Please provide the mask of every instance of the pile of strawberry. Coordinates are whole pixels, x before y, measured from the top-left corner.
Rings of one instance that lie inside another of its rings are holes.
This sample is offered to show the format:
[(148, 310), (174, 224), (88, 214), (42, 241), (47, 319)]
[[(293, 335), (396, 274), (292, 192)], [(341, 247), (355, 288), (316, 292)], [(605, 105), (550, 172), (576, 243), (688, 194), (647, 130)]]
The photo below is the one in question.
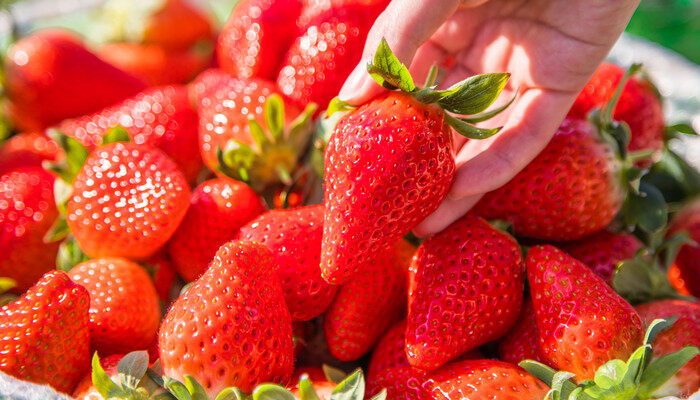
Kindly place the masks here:
[[(141, 39), (114, 43), (94, 54), (76, 35), (56, 30), (38, 31), (16, 42), (5, 57), (5, 112), (14, 129), (0, 151), (0, 371), (25, 381), (46, 384), (77, 399), (256, 399), (350, 400), (521, 399), (642, 400), (664, 396), (688, 397), (700, 389), (700, 282), (700, 174), (665, 145), (678, 133), (694, 134), (685, 124), (665, 127), (660, 96), (635, 65), (628, 70), (604, 63), (583, 90), (546, 148), (506, 185), (484, 196), (468, 214), (431, 238), (419, 239), (409, 233), (446, 198), (455, 174), (455, 132), (476, 141), (499, 133), (483, 122), (508, 109), (508, 99), (492, 107), (508, 84), (508, 73), (478, 74), (442, 91), (435, 86), (436, 69), (420, 87), (383, 41), (367, 71), (388, 92), (356, 108), (333, 98), (360, 57), (369, 28), (389, 0), (242, 0), (217, 38), (215, 65), (194, 78), (174, 70), (187, 63), (176, 58), (212, 38), (211, 25), (184, 1), (166, 1), (164, 9), (151, 10)], [(140, 52), (168, 54), (167, 62), (144, 69), (129, 63), (149, 59)]]

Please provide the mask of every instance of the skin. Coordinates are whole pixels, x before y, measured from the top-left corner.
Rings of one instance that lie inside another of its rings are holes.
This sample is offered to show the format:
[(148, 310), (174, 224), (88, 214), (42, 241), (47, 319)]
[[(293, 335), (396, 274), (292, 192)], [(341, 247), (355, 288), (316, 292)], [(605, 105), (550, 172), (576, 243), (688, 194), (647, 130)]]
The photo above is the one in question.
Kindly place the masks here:
[(447, 72), (440, 86), (447, 87), (471, 75), (492, 72), (508, 72), (512, 74), (508, 86), (499, 100), (502, 104), (518, 93), (514, 103), (498, 117), (484, 123), (488, 127), (503, 126), (502, 131), (490, 139), (468, 141), (455, 133), (457, 171), (450, 193), (438, 210), (418, 225), (414, 231), (418, 236), (427, 236), (439, 232), (467, 212), (484, 194), (505, 184), (532, 160), (546, 145), (563, 119), (575, 98), (622, 33), (640, 0), (394, 0), (379, 17), (370, 31), (361, 61), (346, 81), (339, 95), (340, 99), (352, 104), (361, 104), (382, 93), (383, 89), (370, 78), (366, 71), (367, 61), (371, 59), (382, 37), (386, 39), (395, 54), (410, 70), (416, 82), (422, 82), (433, 64), (451, 54), (456, 62)]

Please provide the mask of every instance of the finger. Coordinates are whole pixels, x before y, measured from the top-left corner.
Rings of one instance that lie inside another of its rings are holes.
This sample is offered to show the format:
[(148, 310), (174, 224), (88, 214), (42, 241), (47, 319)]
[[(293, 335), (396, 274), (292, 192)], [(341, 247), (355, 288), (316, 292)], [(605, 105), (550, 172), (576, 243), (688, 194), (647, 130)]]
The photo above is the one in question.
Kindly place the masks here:
[(458, 199), (446, 198), (436, 211), (430, 215), (417, 226), (413, 230), (414, 234), (419, 237), (426, 237), (442, 231), (453, 222), (460, 218), (477, 203), (481, 196), (474, 196)]
[(554, 92), (536, 88), (526, 90), (518, 100), (512, 105), (513, 109), (502, 131), (493, 138), (487, 149), (470, 159), (469, 146), (465, 146), (457, 156), (457, 162), (468, 159), (458, 167), (450, 194), (454, 198), (462, 198), (483, 194), (496, 189), (506, 183), (528, 164), (547, 144), (562, 121), (576, 96), (575, 92)]
[(363, 54), (362, 61), (357, 65), (344, 84), (339, 94), (340, 99), (352, 104), (360, 104), (370, 99), (384, 90), (374, 82), (366, 71), (366, 64), (372, 57), (382, 39), (385, 38), (390, 47), (399, 60), (409, 66), (417, 50), (458, 8), (460, 0), (442, 0), (437, 2), (428, 0), (394, 0), (376, 20), (368, 35)]

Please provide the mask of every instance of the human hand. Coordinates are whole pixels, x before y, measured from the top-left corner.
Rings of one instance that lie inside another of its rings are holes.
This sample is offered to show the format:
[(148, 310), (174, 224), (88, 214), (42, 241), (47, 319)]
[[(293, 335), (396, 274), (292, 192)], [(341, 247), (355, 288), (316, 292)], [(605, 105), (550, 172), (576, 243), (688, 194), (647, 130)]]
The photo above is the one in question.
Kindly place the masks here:
[(505, 184), (523, 168), (545, 147), (568, 111), (575, 98), (622, 32), (640, 0), (393, 0), (373, 25), (364, 48), (363, 59), (348, 78), (339, 95), (340, 99), (351, 104), (360, 104), (379, 94), (384, 90), (371, 79), (365, 68), (384, 36), (396, 56), (409, 68), (416, 82), (424, 80), (435, 60), (443, 60), (450, 54), (456, 62), (447, 72), (441, 86), (447, 87), (471, 75), (492, 72), (511, 72), (511, 78), (501, 99), (510, 99), (517, 89), (519, 95), (507, 110), (485, 124), (503, 126), (502, 131), (489, 139), (468, 141), (458, 134), (454, 137), (457, 169), (450, 193), (439, 208), (414, 229), (418, 236), (426, 236), (440, 231), (466, 213), (484, 194)]

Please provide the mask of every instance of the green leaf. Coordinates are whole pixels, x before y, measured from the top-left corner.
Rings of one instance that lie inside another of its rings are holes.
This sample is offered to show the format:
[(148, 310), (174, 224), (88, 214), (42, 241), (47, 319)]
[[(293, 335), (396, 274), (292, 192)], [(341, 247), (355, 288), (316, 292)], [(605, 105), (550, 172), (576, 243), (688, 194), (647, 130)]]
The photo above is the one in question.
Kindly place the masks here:
[(160, 360), (156, 360), (151, 367), (147, 369), (146, 373), (148, 376), (157, 386), (164, 387), (163, 373), (161, 364)]
[(507, 103), (501, 106), (491, 110), (478, 114), (460, 118), (463, 121), (469, 123), (476, 123), (484, 121), (490, 119), (499, 114), (509, 107), (513, 103), (517, 96), (517, 92)]
[(641, 68), (641, 64), (632, 64), (627, 70), (618, 85), (615, 92), (607, 104), (605, 104), (603, 112), (604, 114), (605, 122), (609, 122), (612, 121), (612, 116), (620, 96), (627, 82), (631, 76), (638, 72)]
[(106, 399), (113, 397), (125, 396), (127, 393), (122, 388), (112, 381), (112, 380), (106, 373), (102, 367), (97, 353), (95, 352), (92, 359), (92, 383), (96, 390)]
[(536, 361), (532, 360), (522, 360), (518, 365), (529, 373), (545, 383), (550, 386), (551, 386), (557, 373), (557, 371), (548, 366)]
[(665, 355), (652, 362), (644, 372), (642, 376), (637, 398), (644, 399), (651, 398), (655, 391), (671, 378), (674, 374), (688, 362), (700, 353), (696, 347), (688, 346), (676, 352)]
[(456, 84), (451, 88), (459, 88), (455, 92), (439, 100), (438, 104), (445, 110), (456, 114), (471, 115), (483, 112), (497, 99), (504, 88), (510, 76), (508, 73), (490, 73), (470, 77)]
[(343, 112), (350, 111), (356, 108), (350, 104), (341, 100), (337, 97), (334, 97), (329, 103), (326, 112), (326, 118), (330, 117), (337, 112)]
[(671, 316), (664, 319), (655, 319), (649, 324), (645, 333), (644, 344), (653, 344), (657, 336), (662, 332), (670, 328), (677, 320), (679, 316)]
[(436, 84), (436, 80), (439, 72), (439, 69), (437, 65), (433, 64), (430, 69), (424, 85), (424, 87), (431, 87), (435, 85)]
[(119, 142), (130, 142), (131, 138), (127, 130), (120, 125), (116, 125), (116, 126), (109, 128), (105, 133), (102, 138), (102, 145)]
[(67, 223), (65, 216), (59, 215), (56, 219), (53, 224), (45, 234), (43, 239), (44, 243), (51, 243), (56, 242), (62, 240), (66, 238), (70, 232), (70, 229)]
[(322, 369), (328, 381), (333, 383), (338, 384), (348, 377), (347, 373), (337, 368), (330, 366), (326, 364), (322, 364)]
[(688, 232), (683, 231), (663, 241), (660, 246), (656, 250), (656, 255), (663, 254), (663, 266), (667, 269), (671, 267), (676, 258), (678, 253), (683, 246), (687, 244), (690, 245), (698, 245), (689, 236)]
[(73, 236), (69, 235), (59, 246), (56, 259), (56, 268), (67, 273), (69, 271), (75, 266), (89, 259), (89, 258), (80, 248), (77, 242)]
[(265, 117), (267, 126), (275, 143), (279, 142), (283, 137), (285, 121), (285, 116), (284, 103), (281, 97), (277, 94), (273, 94), (267, 98), (265, 105)]
[(500, 131), (501, 128), (480, 128), (465, 122), (461, 119), (457, 118), (445, 113), (446, 122), (455, 129), (455, 131), (461, 135), (471, 139), (485, 139), (492, 136)]
[(58, 210), (61, 215), (65, 215), (66, 211), (66, 205), (68, 201), (72, 195), (72, 186), (61, 179), (54, 179), (54, 200)]
[(160, 393), (152, 395), (148, 400), (173, 400), (173, 395), (167, 392), (162, 392), (164, 393)]
[(164, 383), (164, 387), (179, 400), (192, 400), (189, 392), (186, 386), (182, 383), (174, 379), (167, 377), (163, 377)]
[(380, 392), (371, 398), (370, 400), (386, 400), (387, 398), (387, 389), (385, 388), (383, 388)]
[(660, 160), (652, 166), (648, 172), (641, 180), (658, 188), (662, 193), (667, 202), (682, 202), (690, 198), (700, 195), (700, 171), (698, 171), (679, 155), (667, 148), (664, 151)]
[(676, 123), (678, 124), (671, 125), (666, 127), (666, 140), (677, 137), (678, 134), (697, 136), (698, 134), (689, 123)]
[(79, 172), (89, 155), (87, 148), (83, 146), (80, 142), (73, 138), (66, 135), (55, 129), (51, 129), (46, 133), (53, 139), (54, 139), (63, 150), (65, 154), (65, 164), (58, 170), (59, 176), (67, 182), (71, 183), (76, 174)]
[(267, 148), (270, 143), (270, 140), (267, 136), (262, 126), (255, 120), (251, 118), (247, 121), (249, 122), (250, 133), (260, 153), (265, 152)]
[(252, 400), (296, 400), (296, 398), (286, 389), (278, 385), (270, 384), (262, 384), (255, 388), (252, 394)]
[(595, 374), (594, 381), (600, 388), (605, 389), (611, 388), (618, 385), (622, 380), (627, 370), (625, 361), (617, 359), (613, 359), (598, 368)]
[(619, 377), (621, 384), (621, 390), (626, 389), (628, 390), (637, 386), (640, 382), (642, 373), (647, 366), (651, 350), (651, 346), (647, 345), (643, 345), (636, 349), (628, 359), (627, 363), (623, 363), (624, 369), (620, 371), (623, 375)]
[(245, 400), (246, 398), (245, 394), (239, 389), (235, 387), (229, 387), (220, 392), (216, 397), (215, 400)]
[(146, 372), (149, 360), (147, 351), (134, 351), (125, 355), (118, 363), (117, 370), (123, 385), (132, 388), (136, 388)]
[(302, 400), (320, 400), (311, 382), (306, 374), (301, 377), (299, 384), (299, 393)]
[(667, 222), (667, 210), (665, 201), (660, 191), (653, 186), (642, 181), (639, 186), (639, 192), (632, 190), (629, 191), (626, 199), (623, 205), (623, 213), (625, 222), (630, 225), (635, 225), (648, 232), (653, 232), (665, 226)]
[(208, 397), (206, 391), (201, 384), (195, 380), (191, 375), (185, 375), (185, 385), (191, 395), (192, 400), (208, 400)]
[(383, 37), (374, 56), (373, 62), (367, 64), (367, 69), (371, 77), (380, 85), (390, 90), (398, 88), (405, 92), (411, 92), (415, 90), (415, 85), (407, 67), (395, 56), (385, 39)]
[(364, 400), (365, 384), (364, 377), (361, 369), (358, 369), (336, 386), (331, 394), (330, 400)]

